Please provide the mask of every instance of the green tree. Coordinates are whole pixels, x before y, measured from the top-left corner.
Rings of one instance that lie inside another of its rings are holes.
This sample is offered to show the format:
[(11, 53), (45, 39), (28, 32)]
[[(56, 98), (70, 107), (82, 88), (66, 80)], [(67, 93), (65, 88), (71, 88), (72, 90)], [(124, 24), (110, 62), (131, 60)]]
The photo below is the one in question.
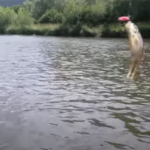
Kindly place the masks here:
[(62, 23), (63, 19), (63, 14), (58, 12), (56, 9), (49, 9), (51, 10), (47, 10), (46, 13), (42, 15), (42, 16), (39, 20), (40, 23)]
[(15, 25), (22, 26), (27, 26), (32, 25), (34, 21), (30, 13), (31, 12), (29, 12), (25, 9), (24, 8), (20, 8), (18, 11), (17, 18), (15, 23), (17, 24)]
[(54, 7), (54, 0), (28, 0), (23, 3), (25, 8), (31, 12), (34, 18), (38, 19), (49, 9), (53, 7)]
[(17, 15), (13, 9), (9, 8), (5, 8), (0, 6), (0, 32), (4, 32), (5, 28), (7, 28), (10, 24), (14, 24), (17, 18)]

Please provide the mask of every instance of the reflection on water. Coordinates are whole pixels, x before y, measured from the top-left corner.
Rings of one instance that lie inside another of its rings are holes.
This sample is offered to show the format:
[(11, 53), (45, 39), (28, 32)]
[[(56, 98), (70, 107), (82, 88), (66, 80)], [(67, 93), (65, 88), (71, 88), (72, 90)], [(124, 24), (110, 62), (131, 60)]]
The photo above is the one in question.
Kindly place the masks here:
[(130, 54), (127, 49), (127, 39), (93, 39), (42, 37), (14, 36), (1, 36), (0, 65), (0, 119), (0, 149), (5, 150), (83, 150), (116, 150), (120, 149), (150, 150), (150, 88), (149, 84), (150, 80), (150, 74), (149, 69), (150, 65), (149, 40), (145, 41), (147, 49), (146, 53), (147, 55), (146, 61), (143, 66), (140, 66), (139, 73), (139, 77), (137, 81), (130, 81), (125, 78), (128, 71)]

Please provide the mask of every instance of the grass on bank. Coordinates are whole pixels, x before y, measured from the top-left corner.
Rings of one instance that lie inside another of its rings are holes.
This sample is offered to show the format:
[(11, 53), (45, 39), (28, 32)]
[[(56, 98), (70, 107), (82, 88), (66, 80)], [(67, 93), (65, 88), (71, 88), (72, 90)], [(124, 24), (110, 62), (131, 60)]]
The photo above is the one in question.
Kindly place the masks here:
[(12, 25), (7, 27), (5, 31), (6, 34), (14, 34), (23, 35), (21, 34), (26, 35), (46, 35), (44, 36), (49, 35), (55, 35), (54, 32), (61, 26), (58, 24), (34, 24), (36, 25), (24, 26), (20, 26)]
[[(5, 34), (9, 34), (28, 35), (34, 35), (53, 36), (73, 36), (80, 37), (78, 36), (87, 37), (114, 37), (119, 38), (126, 37), (126, 34), (124, 29), (120, 24), (102, 25), (95, 27), (90, 27), (86, 25), (83, 25), (79, 24), (70, 26), (70, 25), (52, 24), (33, 24), (35, 25), (25, 26), (17, 26), (13, 25), (9, 26), (5, 29)], [(144, 39), (145, 38), (150, 38), (150, 25), (142, 23), (137, 23), (137, 25)]]
[[(125, 31), (124, 27), (120, 26), (122, 25), (117, 24), (114, 24), (110, 25), (106, 27), (102, 28), (104, 29), (102, 32), (102, 37), (118, 37), (116, 38), (126, 37), (127, 35)], [(150, 27), (149, 23), (136, 23), (137, 27), (138, 27), (141, 34), (143, 38), (150, 38)]]

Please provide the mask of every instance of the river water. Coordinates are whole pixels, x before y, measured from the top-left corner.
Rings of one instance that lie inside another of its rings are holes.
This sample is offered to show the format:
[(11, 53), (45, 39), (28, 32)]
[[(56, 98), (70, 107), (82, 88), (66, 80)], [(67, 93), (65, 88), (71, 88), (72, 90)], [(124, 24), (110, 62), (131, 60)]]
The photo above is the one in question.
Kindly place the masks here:
[(126, 75), (128, 71), (130, 54), (128, 50), (127, 39), (105, 39), (83, 38), (69, 38), (47, 37), (21, 36), (0, 36), (0, 114), (0, 150), (119, 150), (150, 150), (150, 41), (145, 40), (146, 52), (146, 61), (139, 69), (139, 78), (135, 81), (126, 79)]

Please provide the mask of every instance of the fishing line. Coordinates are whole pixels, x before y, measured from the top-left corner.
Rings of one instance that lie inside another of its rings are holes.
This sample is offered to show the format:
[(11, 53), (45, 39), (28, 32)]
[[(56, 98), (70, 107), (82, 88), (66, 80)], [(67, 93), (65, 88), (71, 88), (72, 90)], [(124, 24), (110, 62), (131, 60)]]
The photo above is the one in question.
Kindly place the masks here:
[(131, 7), (132, 5), (131, 0), (129, 0), (129, 5), (128, 12), (128, 16), (131, 20), (131, 11), (130, 13)]

